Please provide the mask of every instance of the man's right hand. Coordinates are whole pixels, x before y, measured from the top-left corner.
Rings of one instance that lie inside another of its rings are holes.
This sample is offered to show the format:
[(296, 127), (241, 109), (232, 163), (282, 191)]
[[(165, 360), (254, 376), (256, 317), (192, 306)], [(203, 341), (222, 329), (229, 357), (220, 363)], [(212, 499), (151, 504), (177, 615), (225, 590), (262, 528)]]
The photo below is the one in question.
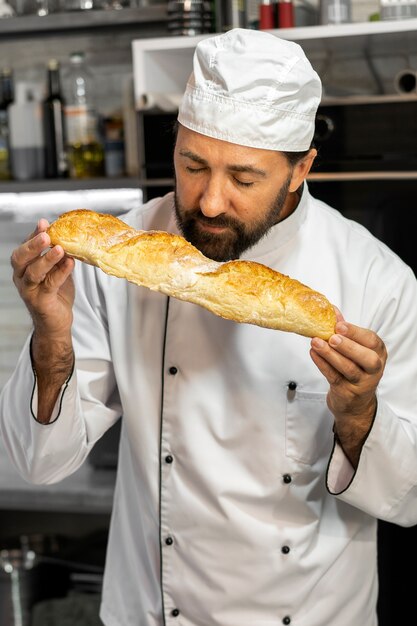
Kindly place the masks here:
[(13, 251), (11, 261), (13, 272), (13, 280), (33, 320), (35, 330), (41, 330), (51, 336), (59, 338), (69, 334), (72, 322), (72, 307), (74, 300), (74, 288), (71, 275), (74, 265), (74, 260), (66, 256), (63, 250), (59, 245), (47, 250), (50, 246), (50, 239), (46, 231), (49, 225), (46, 219), (40, 219), (36, 229), (27, 240)]
[(32, 358), (37, 378), (38, 398), (37, 419), (44, 423), (48, 423), (61, 388), (71, 372), (74, 359), (71, 336), (71, 328), (73, 316), (72, 310), (75, 292), (71, 274), (74, 267), (74, 260), (66, 256), (63, 249), (58, 245), (50, 249), (50, 239), (46, 231), (49, 225), (46, 219), (40, 219), (36, 229), (27, 240), (13, 251), (11, 261), (13, 272), (13, 280), (32, 318), (34, 327), (32, 342)]

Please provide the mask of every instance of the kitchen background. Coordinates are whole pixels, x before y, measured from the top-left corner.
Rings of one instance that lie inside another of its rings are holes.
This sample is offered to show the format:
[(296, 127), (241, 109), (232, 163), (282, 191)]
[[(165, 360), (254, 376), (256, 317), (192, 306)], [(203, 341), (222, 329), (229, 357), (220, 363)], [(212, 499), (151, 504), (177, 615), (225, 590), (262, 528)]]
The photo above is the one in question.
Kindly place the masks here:
[[(94, 83), (94, 104), (98, 115), (103, 145), (103, 169), (100, 176), (84, 175), (45, 179), (42, 174), (16, 179), (12, 174), (0, 181), (0, 391), (9, 377), (31, 327), (29, 318), (12, 284), (9, 259), (12, 249), (30, 233), (40, 215), (52, 219), (59, 213), (80, 206), (118, 214), (170, 188), (169, 137), (165, 130), (156, 142), (153, 132), (174, 118), (176, 102), (190, 67), (192, 49), (199, 35), (198, 30), (180, 38), (171, 36), (178, 24), (174, 11), (182, 3), (116, 0), (94, 4), (89, 0), (0, 0), (0, 69), (11, 68), (15, 94), (19, 84), (30, 84), (35, 102), (41, 102), (46, 94), (48, 60), (58, 60), (63, 93), (67, 88), (71, 52), (83, 52)], [(415, 108), (403, 115), (404, 103), (417, 107), (417, 2), (401, 0), (338, 1), (340, 12), (324, 12), (325, 2), (296, 0), (292, 3), (294, 28), (282, 28), (281, 34), (299, 41), (323, 80), (325, 108), (321, 108), (322, 165), (310, 181), (314, 192), (332, 200), (336, 207), (363, 222), (394, 247), (415, 269), (413, 201), (417, 190), (414, 147), (405, 151), (411, 160), (399, 158), (389, 172), (384, 160), (370, 164), (370, 153), (382, 135), (388, 139), (383, 153), (398, 154), (399, 138), (415, 139)], [(54, 486), (29, 486), (19, 478), (6, 457), (0, 440), (0, 626), (39, 626), (69, 624), (99, 624), (97, 610), (114, 484), (118, 428), (97, 446), (90, 460), (75, 475)], [(402, 529), (380, 524), (381, 562), (380, 626), (412, 625), (414, 612), (411, 581), (400, 575), (406, 560), (417, 561), (416, 529)], [(352, 131), (355, 106), (372, 106), (372, 118), (379, 120), (379, 127), (361, 130), (364, 141), (353, 148), (346, 135)], [(204, 3), (208, 9), (217, 9), (208, 28), (226, 29), (230, 20), (242, 20), (242, 2)], [(340, 159), (326, 164), (326, 138), (335, 119), (342, 128), (336, 146)], [(118, 167), (111, 169), (106, 161), (115, 145), (105, 134), (104, 120), (117, 124)], [(250, 26), (259, 27), (260, 8), (257, 0), (248, 0), (246, 16)], [(237, 9), (232, 17), (222, 12), (231, 4)], [(368, 205), (368, 212), (357, 213), (357, 202)], [(360, 173), (352, 173), (352, 158)], [(56, 583), (44, 585), (45, 576)], [(263, 20), (269, 9), (262, 8)], [(342, 11), (350, 3), (350, 13)], [(408, 210), (401, 215), (401, 204)]]

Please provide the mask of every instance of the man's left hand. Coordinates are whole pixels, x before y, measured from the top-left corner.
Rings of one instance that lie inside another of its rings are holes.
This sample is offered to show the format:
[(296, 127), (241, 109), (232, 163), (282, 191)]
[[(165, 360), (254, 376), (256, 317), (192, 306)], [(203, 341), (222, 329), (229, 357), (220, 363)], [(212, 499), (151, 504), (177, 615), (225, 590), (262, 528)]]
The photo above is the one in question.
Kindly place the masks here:
[(386, 348), (380, 337), (373, 331), (356, 326), (345, 321), (338, 310), (334, 335), (326, 342), (318, 338), (312, 339), (310, 354), (312, 359), (329, 383), (330, 387), (327, 398), (328, 407), (335, 417), (335, 432), (345, 453), (354, 467), (357, 467), (362, 446), (372, 425), (377, 406), (376, 389), (383, 374), (387, 358)]

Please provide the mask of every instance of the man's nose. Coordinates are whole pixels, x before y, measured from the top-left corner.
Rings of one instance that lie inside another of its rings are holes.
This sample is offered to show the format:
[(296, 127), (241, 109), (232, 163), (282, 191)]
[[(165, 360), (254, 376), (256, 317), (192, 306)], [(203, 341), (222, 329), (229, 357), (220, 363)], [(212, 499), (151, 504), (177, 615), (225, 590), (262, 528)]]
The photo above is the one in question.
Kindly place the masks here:
[(225, 190), (225, 181), (220, 179), (220, 177), (211, 176), (206, 182), (203, 192), (200, 199), (200, 209), (205, 216), (213, 218), (227, 211), (227, 202)]

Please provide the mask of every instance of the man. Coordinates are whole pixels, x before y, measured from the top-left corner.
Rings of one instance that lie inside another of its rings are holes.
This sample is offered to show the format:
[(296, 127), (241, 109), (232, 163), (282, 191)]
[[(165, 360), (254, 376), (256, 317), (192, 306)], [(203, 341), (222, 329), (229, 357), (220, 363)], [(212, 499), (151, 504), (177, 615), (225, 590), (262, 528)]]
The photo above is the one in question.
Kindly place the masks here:
[(100, 436), (123, 414), (118, 474), (109, 539), (101, 616), (105, 626), (279, 626), (375, 626), (377, 593), (376, 538), (377, 517), (405, 526), (417, 523), (417, 331), (413, 316), (417, 303), (416, 281), (411, 269), (366, 230), (310, 196), (305, 180), (317, 152), (311, 147), (315, 115), (321, 94), (320, 81), (299, 46), (265, 33), (238, 29), (202, 41), (196, 48), (194, 67), (181, 106), (174, 158), (177, 192), (154, 200), (124, 216), (125, 221), (139, 229), (179, 230), (207, 256), (222, 261), (238, 257), (264, 263), (324, 293), (339, 310), (335, 333), (328, 342), (225, 320), (202, 308), (140, 288), (79, 262), (66, 257), (59, 245), (48, 251), (47, 222), (41, 219), (35, 232), (12, 256), (15, 283), (32, 316), (35, 328), (1, 400), (1, 428), (9, 453), (22, 474), (33, 482), (55, 482), (77, 469)]

